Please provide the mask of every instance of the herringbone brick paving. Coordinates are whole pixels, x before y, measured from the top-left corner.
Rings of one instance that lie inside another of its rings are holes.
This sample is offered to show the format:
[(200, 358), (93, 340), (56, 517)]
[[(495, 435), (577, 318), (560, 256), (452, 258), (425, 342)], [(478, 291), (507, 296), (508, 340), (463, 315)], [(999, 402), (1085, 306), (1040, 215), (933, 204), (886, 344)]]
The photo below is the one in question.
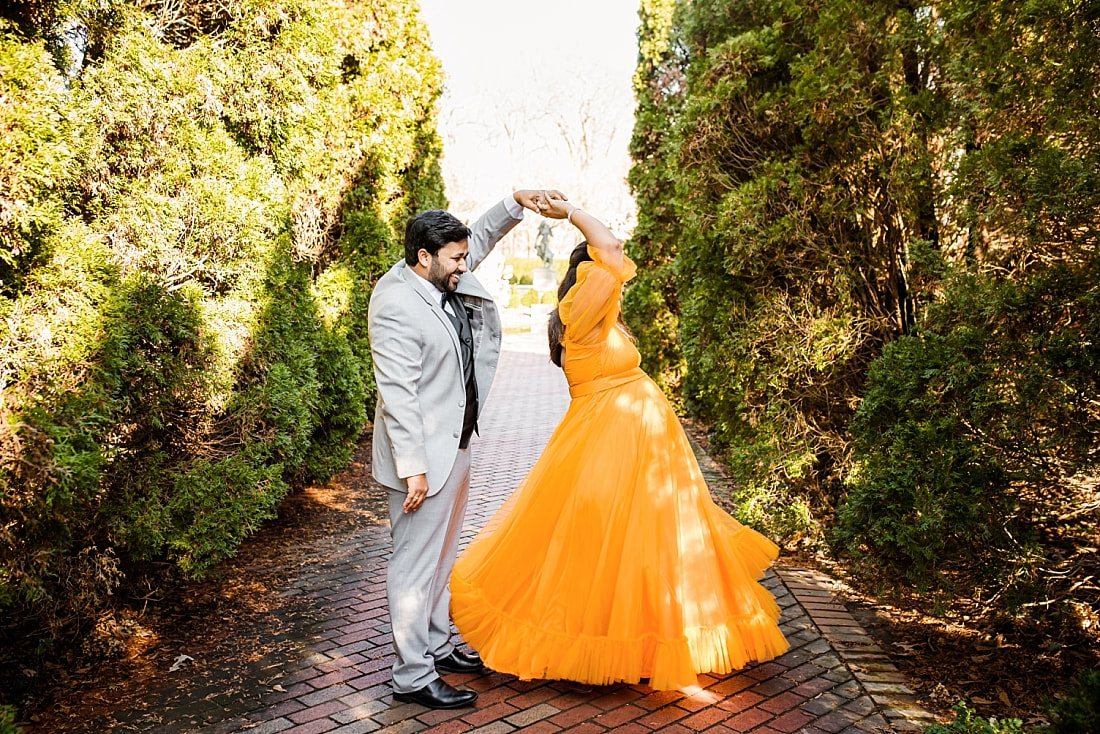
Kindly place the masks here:
[[(298, 572), (285, 580), (282, 596), (307, 603), (274, 612), (280, 624), (262, 632), (276, 648), (264, 656), (209, 669), (182, 695), (169, 684), (150, 694), (146, 705), (112, 716), (110, 730), (172, 732), (290, 732), (294, 734), (382, 732), (592, 732), (751, 732), (755, 734), (849, 734), (921, 730), (932, 722), (887, 657), (848, 612), (829, 580), (814, 571), (780, 566), (764, 578), (782, 610), (781, 626), (792, 647), (783, 657), (724, 676), (700, 676), (698, 689), (656, 692), (643, 685), (618, 685), (591, 689), (559, 681), (521, 681), (504, 674), (448, 675), (448, 682), (481, 692), (475, 708), (436, 712), (417, 705), (393, 703), (388, 677), (394, 654), (385, 596), (386, 563), (389, 552), (388, 526), (376, 522), (347, 535), (320, 554), (303, 547)], [(567, 406), (568, 394), (562, 372), (548, 363), (540, 337), (508, 335), (497, 378), (481, 421), (481, 438), (474, 444), (473, 479), (464, 544), (486, 521), (529, 470)], [(716, 468), (701, 456), (705, 471), (712, 477)]]

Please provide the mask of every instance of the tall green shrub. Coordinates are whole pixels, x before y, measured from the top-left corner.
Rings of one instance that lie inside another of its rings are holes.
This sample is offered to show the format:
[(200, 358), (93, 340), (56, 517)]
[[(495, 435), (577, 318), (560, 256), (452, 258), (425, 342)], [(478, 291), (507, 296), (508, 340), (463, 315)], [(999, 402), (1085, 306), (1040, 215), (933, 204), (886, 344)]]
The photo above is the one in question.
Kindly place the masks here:
[(0, 344), (0, 605), (4, 613), (51, 623), (55, 634), (69, 634), (96, 612), (133, 563), (168, 558), (187, 575), (200, 576), (234, 551), (294, 485), (326, 478), (346, 463), (366, 420), (372, 388), (365, 314), (372, 284), (397, 255), (400, 227), (411, 212), (444, 204), (435, 121), (441, 75), (413, 0), (250, 0), (226, 6), (190, 2), (147, 5), (148, 14), (125, 2), (45, 2), (10, 7), (0, 31), (0, 77), (5, 103), (0, 110), (0, 290), (4, 319)]
[(624, 296), (624, 314), (637, 338), (644, 368), (676, 401), (683, 372), (683, 359), (678, 338), (679, 306), (675, 280), (675, 260), (679, 235), (677, 205), (674, 195), (676, 176), (674, 137), (667, 123), (675, 118), (683, 99), (683, 69), (677, 58), (676, 25), (673, 18), (677, 5), (675, 0), (643, 0), (640, 6), (639, 61), (633, 83), (636, 98), (635, 125), (630, 150), (634, 163), (629, 174), (629, 183), (638, 198), (638, 221), (628, 246), (629, 254), (644, 264)]
[[(666, 244), (654, 270), (673, 274), (679, 342), (687, 369), (682, 392), (690, 408), (713, 425), (715, 444), (727, 451), (739, 483), (742, 517), (788, 537), (814, 529), (811, 517), (827, 517), (839, 499), (840, 479), (850, 451), (845, 432), (868, 365), (886, 340), (909, 329), (915, 316), (908, 261), (915, 242), (934, 242), (937, 235), (929, 198), (919, 189), (906, 189), (895, 176), (927, 182), (930, 163), (925, 144), (927, 119), (936, 112), (928, 96), (929, 80), (917, 61), (919, 19), (906, 3), (798, 2), (721, 3), (705, 1), (679, 5), (667, 71), (660, 78), (675, 80), (677, 89), (655, 116), (639, 118), (636, 141), (659, 140), (661, 164), (639, 157), (634, 176), (639, 197), (640, 256), (651, 230), (642, 227), (644, 212), (675, 212), (662, 231)], [(645, 282), (628, 294), (628, 301), (662, 304)]]
[[(1039, 568), (1073, 564), (1047, 544), (1087, 546), (1090, 518), (1086, 493), (1100, 453), (1097, 369), (1097, 232), (1100, 197), (1097, 97), (1100, 9), (1081, 0), (902, 2), (763, 0), (749, 2), (644, 3), (637, 82), (639, 105), (632, 152), (640, 224), (629, 246), (645, 272), (624, 299), (650, 368), (707, 424), (738, 480), (735, 492), (741, 518), (789, 540), (836, 525), (835, 546), (876, 566), (928, 582), (946, 565), (982, 560), (992, 572), (1042, 585), (1072, 573), (1038, 581)], [(1011, 563), (1030, 563), (1018, 573), (1003, 571)]]
[[(1100, 81), (1094, 59), (1100, 51), (1099, 12), (1085, 2), (1000, 3), (952, 2), (938, 6), (938, 21), (930, 37), (940, 81), (950, 103), (942, 130), (943, 201), (944, 223), (942, 282), (935, 301), (924, 310), (914, 337), (891, 345), (871, 370), (865, 399), (854, 425), (857, 459), (838, 537), (845, 548), (921, 577), (933, 560), (945, 564), (979, 558), (997, 569), (1025, 554), (1050, 570), (1048, 579), (1037, 579), (1034, 569), (1023, 574), (1036, 589), (1052, 584), (1065, 590), (1046, 589), (1049, 598), (1069, 598), (1071, 584), (1059, 570), (1066, 552), (1052, 548), (1089, 532), (1079, 524), (1088, 496), (1081, 492), (1081, 479), (1095, 472), (1100, 458), (1100, 321), (1097, 316), (1100, 269), (1096, 254), (1100, 204), (1098, 103), (1092, 91)], [(931, 514), (913, 511), (918, 497), (927, 497), (939, 510)], [(968, 456), (963, 472), (941, 458), (961, 451)], [(895, 527), (910, 539), (897, 545), (885, 526)], [(919, 428), (950, 425), (926, 434)]]

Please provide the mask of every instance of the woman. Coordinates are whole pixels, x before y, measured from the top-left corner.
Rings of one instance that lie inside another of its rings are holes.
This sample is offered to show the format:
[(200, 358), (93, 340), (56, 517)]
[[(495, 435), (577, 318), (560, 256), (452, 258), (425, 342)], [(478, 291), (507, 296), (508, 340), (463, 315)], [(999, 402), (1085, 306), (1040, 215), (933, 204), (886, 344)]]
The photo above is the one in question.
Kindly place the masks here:
[(464, 639), (480, 652), (488, 667), (526, 679), (565, 679), (594, 685), (645, 680), (656, 690), (693, 686), (701, 672), (727, 673), (750, 662), (771, 659), (788, 647), (776, 623), (780, 612), (773, 598), (757, 581), (779, 550), (771, 541), (743, 526), (714, 504), (680, 422), (658, 386), (639, 368), (640, 356), (620, 320), (621, 287), (636, 271), (617, 238), (596, 218), (563, 200), (551, 200), (542, 213), (575, 225), (588, 241), (573, 251), (549, 330), (552, 361), (564, 368), (573, 401), (531, 473), (457, 561), (452, 580), (452, 616)]

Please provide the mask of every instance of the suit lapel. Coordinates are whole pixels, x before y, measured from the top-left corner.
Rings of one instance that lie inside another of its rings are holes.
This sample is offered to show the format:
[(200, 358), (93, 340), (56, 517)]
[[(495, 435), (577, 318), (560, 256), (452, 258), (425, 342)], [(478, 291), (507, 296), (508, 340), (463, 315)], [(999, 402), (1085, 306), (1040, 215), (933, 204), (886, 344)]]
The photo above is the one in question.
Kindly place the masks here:
[(454, 327), (447, 315), (443, 311), (438, 302), (434, 303), (430, 300), (425, 290), (409, 280), (418, 276), (408, 272), (404, 261), (399, 261), (398, 266), (400, 276), (408, 288), (426, 305), (433, 316), (443, 326), (450, 337), (452, 346), (461, 366), (461, 346), (459, 340), (459, 336), (455, 331)]

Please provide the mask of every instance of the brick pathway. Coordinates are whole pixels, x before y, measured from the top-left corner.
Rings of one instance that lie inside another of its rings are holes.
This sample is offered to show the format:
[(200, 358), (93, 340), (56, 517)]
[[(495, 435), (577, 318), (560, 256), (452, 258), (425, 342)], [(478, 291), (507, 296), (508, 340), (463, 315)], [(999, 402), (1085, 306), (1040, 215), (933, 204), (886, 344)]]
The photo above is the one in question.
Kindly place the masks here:
[[(392, 702), (388, 671), (394, 657), (385, 599), (385, 575), (389, 544), (388, 527), (374, 524), (340, 539), (334, 548), (302, 557), (298, 574), (286, 580), (283, 597), (308, 600), (309, 614), (288, 610), (272, 641), (284, 643), (277, 653), (193, 673), (193, 684), (182, 694), (170, 684), (150, 694), (148, 705), (87, 724), (87, 731), (226, 732), (230, 731), (357, 734), (361, 732), (558, 732), (727, 732), (832, 734), (923, 730), (933, 719), (917, 707), (900, 674), (847, 611), (830, 581), (814, 571), (781, 567), (764, 580), (783, 610), (781, 623), (792, 649), (781, 658), (722, 677), (700, 676), (700, 688), (658, 693), (644, 686), (618, 685), (587, 690), (564, 682), (520, 681), (503, 674), (449, 675), (447, 681), (481, 692), (475, 708), (443, 712)], [(528, 470), (566, 408), (569, 399), (561, 372), (548, 363), (541, 337), (509, 334), (498, 374), (481, 423), (483, 437), (474, 447), (473, 484), (464, 542), (480, 527)], [(702, 457), (708, 473), (716, 470)]]

